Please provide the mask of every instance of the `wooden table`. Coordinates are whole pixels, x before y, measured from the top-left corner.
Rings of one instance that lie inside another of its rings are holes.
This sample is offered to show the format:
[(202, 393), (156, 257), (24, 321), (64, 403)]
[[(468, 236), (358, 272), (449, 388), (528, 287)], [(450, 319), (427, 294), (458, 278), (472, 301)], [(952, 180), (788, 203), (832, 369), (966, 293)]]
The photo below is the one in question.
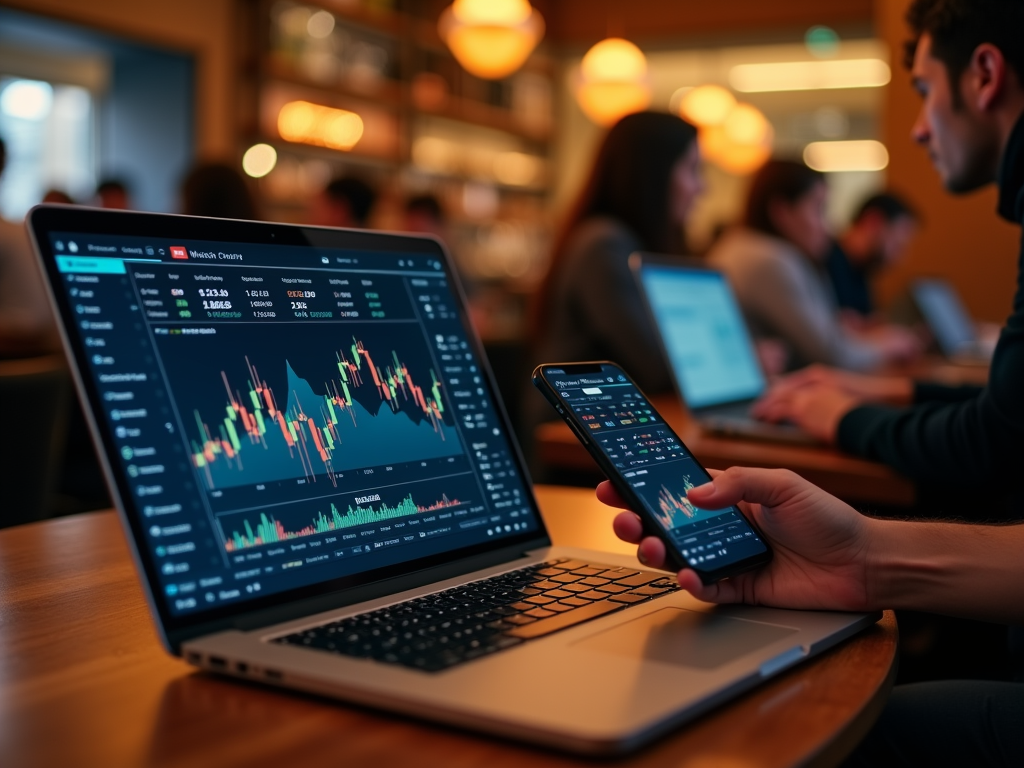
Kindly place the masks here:
[[(584, 760), (311, 697), (228, 680), (198, 672), (160, 649), (115, 515), (104, 511), (0, 531), (0, 764), (21, 768), (36, 766), (186, 766), (190, 768), (244, 766), (375, 766), (537, 767), (587, 765)], [(683, 768), (833, 765), (870, 726), (884, 702), (893, 679), (897, 634), (894, 619), (888, 613), (881, 623), (829, 653), (790, 672), (618, 765)], [(588, 491), (541, 487), (538, 492), (555, 543), (629, 552), (610, 532), (611, 511), (601, 506)]]
[[(829, 492), (849, 502), (894, 506), (909, 506), (914, 503), (915, 491), (912, 482), (880, 463), (854, 457), (832, 448), (821, 446), (807, 446), (711, 435), (701, 430), (678, 399), (671, 396), (651, 397), (652, 403), (697, 458), (708, 468), (723, 469), (733, 466), (749, 466), (790, 469)], [(539, 426), (535, 434), (538, 456), (548, 466), (565, 469), (599, 471), (594, 461), (563, 422), (549, 422)]]

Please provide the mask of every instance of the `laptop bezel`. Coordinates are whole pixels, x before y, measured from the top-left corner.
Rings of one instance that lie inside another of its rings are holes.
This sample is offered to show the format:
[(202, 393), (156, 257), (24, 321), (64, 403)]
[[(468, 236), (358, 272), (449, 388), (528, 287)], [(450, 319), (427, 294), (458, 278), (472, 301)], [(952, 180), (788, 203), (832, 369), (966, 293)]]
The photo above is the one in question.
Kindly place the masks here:
[[(114, 504), (122, 521), (150, 608), (165, 647), (177, 654), (183, 641), (230, 628), (252, 629), (350, 605), (511, 561), (532, 550), (550, 546), (550, 539), (535, 498), (526, 464), (479, 337), (468, 316), (466, 296), (450, 256), (440, 240), (429, 236), (119, 211), (45, 204), (31, 209), (25, 221), (58, 323), (67, 358)], [(358, 250), (363, 253), (416, 253), (439, 258), (458, 307), (459, 316), (473, 352), (478, 358), (486, 386), (512, 450), (512, 454), (525, 490), (526, 502), (539, 523), (537, 530), (350, 576), (337, 578), (194, 614), (177, 617), (170, 612), (166, 598), (153, 587), (159, 583), (154, 559), (143, 535), (143, 522), (130, 491), (128, 476), (108, 460), (118, 450), (109, 422), (94, 415), (102, 410), (101, 398), (85, 358), (87, 352), (77, 334), (69, 334), (67, 325), (75, 321), (68, 295), (59, 289), (61, 278), (49, 237), (50, 232), (177, 239), (200, 241)]]
[(629, 256), (629, 265), (640, 292), (646, 312), (656, 332), (658, 343), (664, 362), (668, 368), (678, 397), (690, 412), (696, 416), (722, 409), (752, 403), (767, 390), (769, 380), (753, 345), (753, 341), (741, 312), (744, 328), (752, 345), (753, 359), (765, 385), (760, 392), (750, 397), (743, 397), (703, 406), (691, 407), (687, 400), (683, 383), (674, 365), (657, 315), (651, 301), (641, 273), (645, 265), (682, 269), (719, 275), (731, 292), (731, 286), (723, 273), (694, 258), (674, 256), (637, 251)]

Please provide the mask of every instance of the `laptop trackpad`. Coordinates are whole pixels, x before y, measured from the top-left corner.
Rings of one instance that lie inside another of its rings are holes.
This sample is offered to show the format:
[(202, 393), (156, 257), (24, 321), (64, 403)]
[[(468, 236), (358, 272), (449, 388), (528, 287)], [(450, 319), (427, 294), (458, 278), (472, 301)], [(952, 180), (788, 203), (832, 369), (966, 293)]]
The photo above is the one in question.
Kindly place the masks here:
[(591, 650), (702, 669), (712, 669), (798, 632), (795, 628), (676, 608), (665, 608), (579, 641), (576, 645)]

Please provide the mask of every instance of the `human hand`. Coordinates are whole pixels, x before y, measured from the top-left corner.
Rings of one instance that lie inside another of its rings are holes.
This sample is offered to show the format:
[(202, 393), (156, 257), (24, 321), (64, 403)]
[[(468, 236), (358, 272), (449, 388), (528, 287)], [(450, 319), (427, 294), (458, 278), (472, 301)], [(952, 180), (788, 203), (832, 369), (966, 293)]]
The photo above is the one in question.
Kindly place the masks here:
[(805, 432), (826, 444), (835, 444), (839, 423), (846, 414), (862, 401), (835, 387), (819, 385), (808, 385), (794, 388), (774, 389), (752, 406), (751, 413), (754, 417), (771, 422), (789, 422), (797, 425)]
[(862, 402), (875, 402), (896, 405), (908, 405), (913, 399), (913, 381), (907, 377), (897, 376), (881, 376), (856, 373), (815, 364), (776, 380), (766, 398), (787, 395), (792, 391), (801, 388), (823, 386), (837, 389)]
[[(687, 568), (678, 573), (678, 584), (699, 599), (717, 603), (745, 603), (787, 608), (860, 611), (874, 609), (867, 562), (877, 523), (790, 471), (733, 467), (723, 472), (712, 471), (713, 481), (690, 490), (687, 498), (704, 509), (718, 509), (738, 504), (746, 517), (757, 526), (774, 551), (773, 559), (764, 567), (704, 586), (695, 572)], [(615, 518), (613, 526), (617, 536), (625, 541), (638, 544), (638, 560), (651, 567), (662, 568), (665, 563), (665, 547), (660, 539), (644, 536), (639, 516), (626, 510)], [(607, 480), (597, 487), (598, 499), (611, 506), (622, 508), (626, 506)]]
[(888, 362), (909, 362), (919, 357), (925, 348), (921, 337), (910, 329), (902, 326), (892, 325), (885, 325), (874, 329), (871, 337), (880, 347), (884, 356)]

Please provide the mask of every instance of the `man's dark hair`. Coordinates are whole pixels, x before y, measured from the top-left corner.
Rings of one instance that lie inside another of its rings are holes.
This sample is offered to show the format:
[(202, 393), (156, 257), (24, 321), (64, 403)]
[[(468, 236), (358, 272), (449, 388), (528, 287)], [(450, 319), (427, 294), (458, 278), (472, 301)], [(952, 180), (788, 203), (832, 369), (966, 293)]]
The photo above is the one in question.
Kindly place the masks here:
[(781, 236), (776, 227), (771, 214), (771, 206), (774, 201), (780, 200), (786, 203), (793, 204), (808, 194), (819, 184), (825, 183), (824, 175), (801, 162), (790, 160), (770, 160), (754, 175), (748, 194), (743, 224), (753, 229), (775, 236)]
[(328, 184), (324, 191), (327, 197), (333, 201), (347, 203), (354, 219), (359, 226), (365, 226), (376, 199), (377, 195), (374, 189), (366, 182), (360, 179), (352, 177), (336, 178)]
[(955, 103), (959, 103), (959, 81), (977, 47), (984, 43), (992, 44), (1001, 51), (1008, 65), (1024, 85), (1024, 3), (1020, 0), (914, 0), (905, 17), (914, 38), (906, 43), (905, 64), (910, 70), (920, 36), (927, 33), (932, 40), (931, 56), (945, 65), (952, 87)]
[(914, 221), (920, 221), (919, 212), (908, 202), (900, 196), (890, 193), (879, 193), (869, 197), (861, 204), (853, 218), (853, 222), (859, 222), (869, 213), (877, 211), (889, 223), (901, 218), (908, 218)]
[(445, 218), (443, 210), (439, 201), (436, 196), (427, 193), (414, 196), (407, 200), (404, 207), (406, 213), (420, 213), (438, 222), (443, 222)]

